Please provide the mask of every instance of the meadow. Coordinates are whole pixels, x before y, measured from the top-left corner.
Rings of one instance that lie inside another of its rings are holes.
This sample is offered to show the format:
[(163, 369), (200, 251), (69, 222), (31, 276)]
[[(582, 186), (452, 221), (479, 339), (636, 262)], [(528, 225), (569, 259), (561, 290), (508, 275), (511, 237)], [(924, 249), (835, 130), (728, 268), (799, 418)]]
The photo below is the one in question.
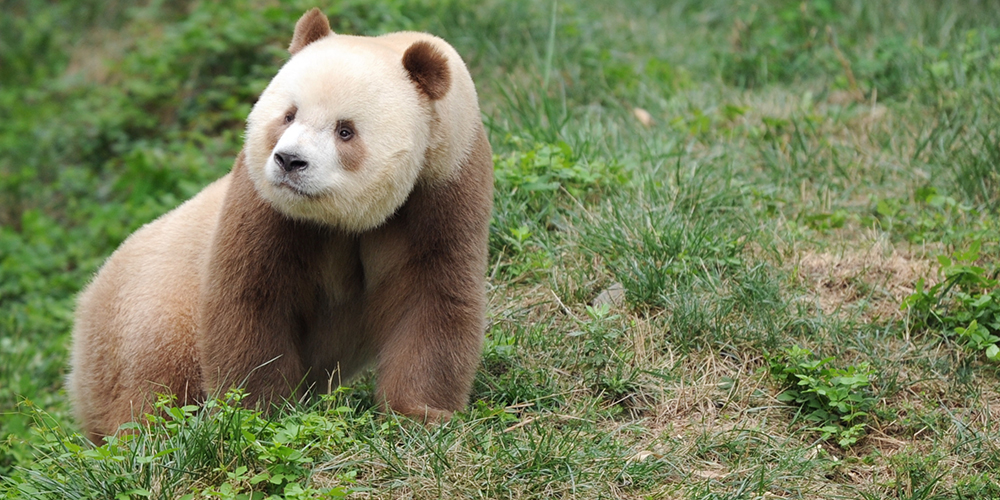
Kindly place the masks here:
[(470, 405), (447, 424), (427, 427), (377, 409), (371, 374), (268, 415), (242, 407), (237, 390), (201, 406), (173, 407), (167, 399), (150, 426), (97, 447), (81, 438), (63, 388), (75, 295), (124, 238), (227, 172), (241, 146), (243, 123), (256, 97), (284, 61), (294, 21), (317, 2), (130, 2), (5, 0), (0, 18), (0, 498), (74, 499), (277, 498), (1000, 499), (1000, 223), (1000, 8), (989, 0), (619, 0), (615, 2), (502, 0), (347, 0), (319, 4), (337, 32), (370, 35), (405, 29), (433, 32), (453, 44), (471, 68), (494, 153), (496, 196), (491, 234), (486, 342)]

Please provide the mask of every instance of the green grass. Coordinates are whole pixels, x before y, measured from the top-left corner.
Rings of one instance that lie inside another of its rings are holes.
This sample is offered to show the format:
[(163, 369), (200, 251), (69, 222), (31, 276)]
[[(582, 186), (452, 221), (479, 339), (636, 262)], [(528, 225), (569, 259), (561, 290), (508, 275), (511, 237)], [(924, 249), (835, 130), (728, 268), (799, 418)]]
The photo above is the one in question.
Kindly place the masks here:
[[(1000, 11), (986, 1), (857, 0), (660, 2), (351, 0), (322, 6), (336, 31), (368, 35), (403, 29), (427, 30), (448, 39), (469, 62), (496, 157), (496, 199), (490, 237), (489, 326), (470, 406), (450, 423), (428, 428), (376, 410), (370, 374), (329, 396), (317, 396), (270, 416), (234, 407), (226, 397), (204, 408), (175, 409), (175, 417), (96, 449), (81, 440), (63, 388), (75, 295), (127, 234), (183, 201), (228, 170), (240, 144), (243, 121), (257, 95), (282, 62), (295, 19), (313, 3), (291, 2), (265, 8), (237, 1), (127, 6), (121, 3), (13, 1), (0, 19), (0, 494), (13, 498), (339, 498), (833, 498), (1000, 498), (1000, 365), (997, 361), (1000, 171)], [(602, 291), (621, 284), (625, 300), (609, 307), (591, 303)], [(649, 112), (650, 124), (639, 121), (635, 108)]]

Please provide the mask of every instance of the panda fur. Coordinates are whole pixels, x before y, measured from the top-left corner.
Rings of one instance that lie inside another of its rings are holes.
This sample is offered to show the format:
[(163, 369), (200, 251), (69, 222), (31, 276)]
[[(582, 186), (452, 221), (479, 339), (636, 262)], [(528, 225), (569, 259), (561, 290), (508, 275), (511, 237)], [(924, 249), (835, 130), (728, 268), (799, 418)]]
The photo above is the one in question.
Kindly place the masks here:
[(158, 393), (174, 394), (181, 404), (196, 403), (236, 385), (245, 388), (248, 403), (271, 404), (298, 397), (305, 391), (349, 379), (367, 366), (375, 366), (378, 398), (383, 407), (424, 421), (444, 420), (467, 403), (484, 336), (487, 241), (492, 199), (492, 153), (482, 124), (474, 84), (458, 53), (444, 41), (429, 34), (406, 32), (370, 37), (333, 34), (325, 15), (315, 8), (298, 20), (289, 50), (292, 56), (264, 91), (248, 117), (244, 145), (231, 172), (177, 208), (133, 233), (111, 256), (77, 301), (68, 389), (76, 415), (93, 441), (115, 433), (120, 425), (148, 413)]

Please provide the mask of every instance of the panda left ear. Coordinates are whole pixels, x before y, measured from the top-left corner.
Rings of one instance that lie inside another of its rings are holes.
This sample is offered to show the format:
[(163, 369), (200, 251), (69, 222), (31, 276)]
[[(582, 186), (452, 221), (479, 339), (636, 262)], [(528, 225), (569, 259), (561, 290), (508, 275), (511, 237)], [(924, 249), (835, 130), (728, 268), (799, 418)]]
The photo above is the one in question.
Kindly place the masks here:
[(308, 45), (332, 33), (327, 17), (318, 9), (318, 8), (314, 8), (308, 11), (297, 21), (291, 43), (288, 50), (290, 54), (294, 55)]
[(432, 100), (438, 100), (446, 94), (450, 87), (450, 73), (447, 57), (431, 43), (427, 41), (416, 41), (404, 53), (402, 61), (404, 67), (407, 71), (411, 80), (419, 89)]

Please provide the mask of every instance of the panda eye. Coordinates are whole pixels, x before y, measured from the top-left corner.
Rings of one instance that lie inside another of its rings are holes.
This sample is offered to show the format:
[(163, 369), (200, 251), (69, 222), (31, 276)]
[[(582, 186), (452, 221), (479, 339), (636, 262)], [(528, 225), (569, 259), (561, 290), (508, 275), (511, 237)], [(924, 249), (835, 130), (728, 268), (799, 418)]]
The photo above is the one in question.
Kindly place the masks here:
[(296, 110), (293, 109), (285, 114), (284, 121), (285, 124), (288, 124), (294, 121), (296, 114)]
[(354, 137), (355, 133), (352, 122), (345, 121), (338, 123), (336, 131), (335, 132), (338, 138), (345, 142), (350, 140)]

